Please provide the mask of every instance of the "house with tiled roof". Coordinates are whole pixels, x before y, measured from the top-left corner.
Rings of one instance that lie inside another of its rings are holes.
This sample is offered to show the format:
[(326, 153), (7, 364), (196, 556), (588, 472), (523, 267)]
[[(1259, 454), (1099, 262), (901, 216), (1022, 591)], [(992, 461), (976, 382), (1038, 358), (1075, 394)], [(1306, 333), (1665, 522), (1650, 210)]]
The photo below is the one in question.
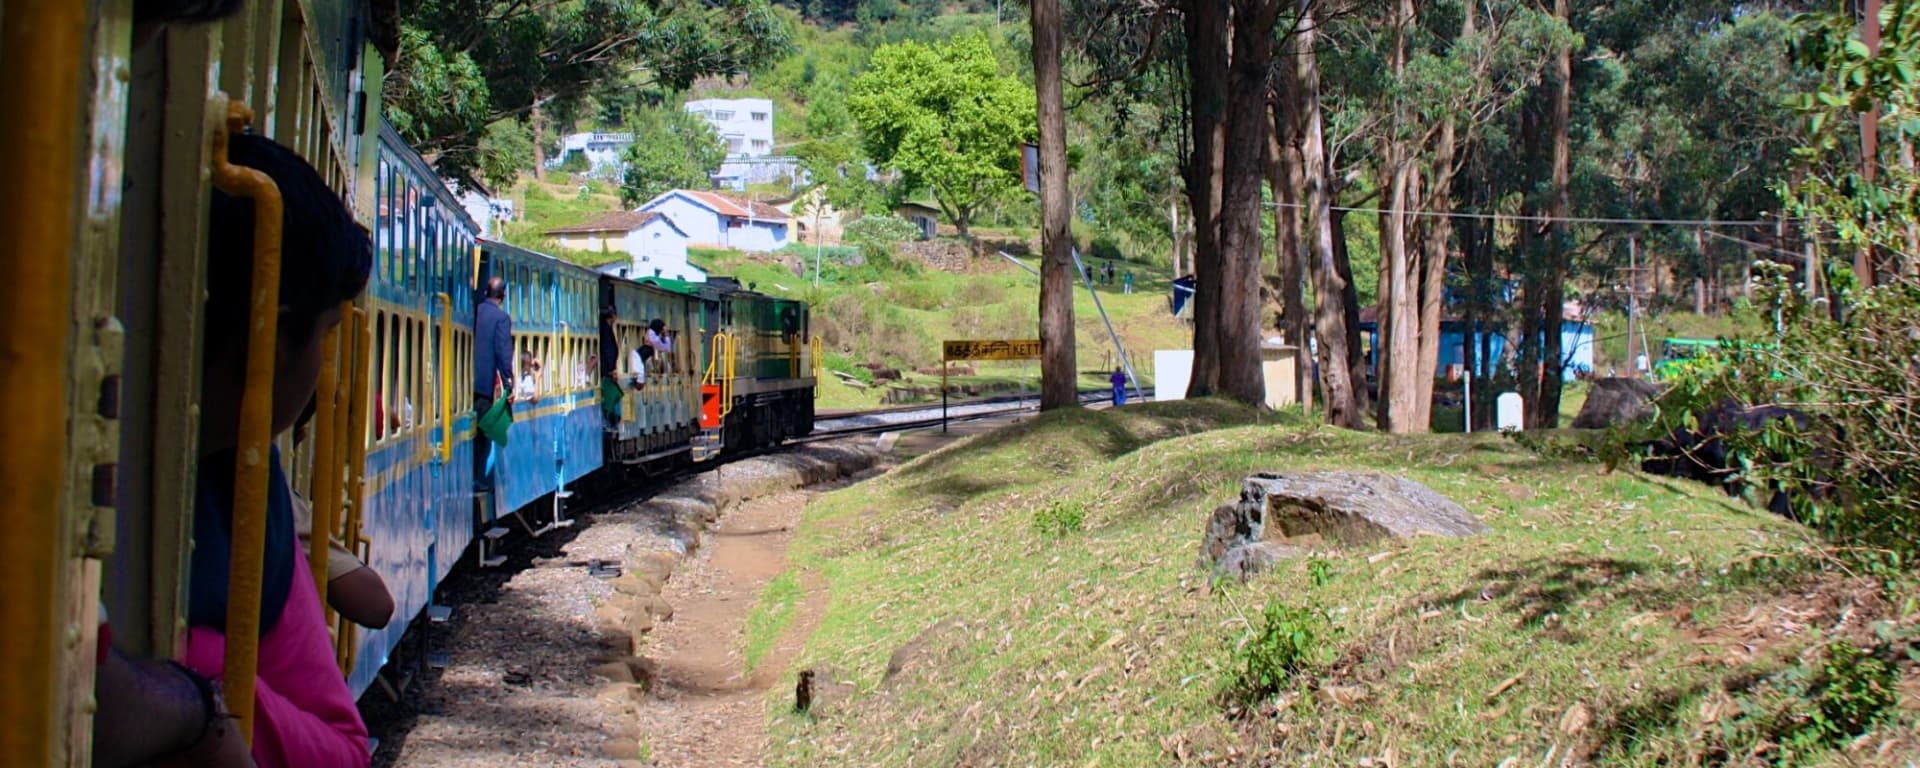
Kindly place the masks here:
[(623, 254), (625, 259), (611, 260), (595, 267), (603, 272), (629, 278), (662, 277), (689, 282), (705, 282), (707, 274), (689, 262), (687, 253), (691, 237), (668, 216), (656, 211), (615, 211), (603, 214), (582, 224), (546, 230), (543, 234), (568, 250)]
[(792, 220), (788, 214), (767, 203), (736, 198), (715, 192), (677, 189), (664, 193), (640, 206), (637, 211), (663, 214), (689, 236), (691, 245), (698, 247), (721, 248), (755, 252), (768, 252), (781, 249), (790, 242)]

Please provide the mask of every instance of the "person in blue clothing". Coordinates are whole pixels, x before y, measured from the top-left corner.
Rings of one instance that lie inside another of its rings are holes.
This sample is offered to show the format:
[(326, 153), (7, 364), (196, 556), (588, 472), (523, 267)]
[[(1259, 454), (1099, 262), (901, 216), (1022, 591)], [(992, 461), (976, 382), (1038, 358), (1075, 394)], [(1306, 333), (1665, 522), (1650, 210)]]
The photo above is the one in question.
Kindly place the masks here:
[[(506, 293), (505, 278), (494, 276), (486, 283), (484, 298), (476, 308), (474, 330), (475, 334), (473, 391), (476, 422), (489, 411), (497, 397), (508, 397), (510, 406), (514, 382), (511, 318), (502, 306)], [(488, 471), (488, 460), (492, 447), (492, 442), (476, 432), (473, 448), (473, 476), (476, 489), (489, 490), (493, 486)]]
[(1126, 404), (1126, 393), (1127, 377), (1123, 368), (1116, 367), (1110, 377), (1110, 381), (1112, 385), (1112, 401), (1114, 406), (1121, 406)]

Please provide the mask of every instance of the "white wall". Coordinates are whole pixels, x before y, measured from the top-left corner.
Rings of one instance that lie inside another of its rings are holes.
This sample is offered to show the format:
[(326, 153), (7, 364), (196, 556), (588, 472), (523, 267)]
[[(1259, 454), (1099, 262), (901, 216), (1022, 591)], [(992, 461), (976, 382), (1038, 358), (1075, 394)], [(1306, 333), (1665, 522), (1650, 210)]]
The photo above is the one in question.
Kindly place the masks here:
[(687, 236), (690, 245), (708, 247), (729, 247), (720, 216), (712, 211), (679, 194), (670, 194), (651, 203), (639, 210), (657, 212), (672, 220)]
[(773, 154), (773, 129), (774, 109), (772, 101), (767, 99), (707, 99), (685, 103), (686, 111), (703, 116), (728, 145), (728, 154), (753, 158)]
[(692, 282), (706, 282), (706, 273), (690, 264), (687, 253), (689, 240), (664, 219), (660, 217), (627, 234), (624, 248), (633, 257), (631, 276), (635, 278), (657, 276)]
[(1154, 350), (1154, 401), (1161, 401), (1185, 399), (1185, 394), (1189, 386), (1194, 355), (1193, 350)]
[(764, 252), (779, 250), (787, 245), (789, 238), (789, 222), (748, 221), (743, 219), (734, 219), (738, 226), (729, 226), (727, 247), (745, 251)]

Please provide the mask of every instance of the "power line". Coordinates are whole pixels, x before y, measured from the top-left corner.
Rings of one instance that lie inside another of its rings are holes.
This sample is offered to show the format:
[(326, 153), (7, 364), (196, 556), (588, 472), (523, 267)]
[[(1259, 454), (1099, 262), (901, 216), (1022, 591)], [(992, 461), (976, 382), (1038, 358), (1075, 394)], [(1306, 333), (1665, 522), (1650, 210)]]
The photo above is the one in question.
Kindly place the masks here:
[[(1498, 214), (1450, 211), (1437, 211), (1405, 209), (1399, 212), (1412, 216), (1541, 223), (1563, 222), (1586, 224), (1657, 226), (1726, 227), (1772, 227), (1778, 225), (1778, 220), (1712, 220), (1591, 217), (1559, 217), (1538, 215)], [(1357, 213), (1389, 213), (1387, 209), (1367, 207), (1332, 206), (1332, 210)], [(1303, 203), (1278, 203), (1283, 208), (1307, 208)]]

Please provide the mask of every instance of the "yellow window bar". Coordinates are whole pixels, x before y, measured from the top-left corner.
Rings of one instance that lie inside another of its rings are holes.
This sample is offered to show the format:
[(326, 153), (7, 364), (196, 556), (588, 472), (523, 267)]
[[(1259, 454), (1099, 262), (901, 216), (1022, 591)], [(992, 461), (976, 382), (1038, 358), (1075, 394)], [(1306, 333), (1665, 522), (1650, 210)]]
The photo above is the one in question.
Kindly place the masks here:
[(814, 397), (818, 398), (822, 392), (820, 382), (823, 376), (823, 339), (817, 335), (810, 338), (811, 374), (816, 381), (814, 389)]
[(91, 63), (87, 54), (88, 4), (61, 0), (8, 1), (0, 31), (0, 63), (16, 75), (0, 81), (0, 101), (16, 112), (0, 125), (0, 178), (6, 178), (0, 210), (0, 231), (17, 258), (9, 258), (9, 278), (0, 287), (0, 358), (12, 363), (0, 367), (0, 392), (6, 392), (9, 409), (4, 458), (0, 458), (0, 508), (9, 524), (0, 539), (0, 650), (0, 748), (0, 754), (27, 764), (51, 763), (66, 734), (57, 714), (68, 711), (61, 698), (61, 614), (68, 585), (63, 583), (63, 492), (67, 479), (67, 386), (75, 225), (84, 69)]
[(326, 600), (328, 583), (327, 570), (335, 511), (338, 506), (339, 470), (335, 416), (339, 363), (345, 357), (340, 344), (345, 334), (337, 326), (327, 333), (323, 346), (325, 352), (315, 394), (316, 408), (309, 443), (313, 452), (313, 475), (310, 488), (311, 521), (309, 530), (308, 561), (319, 599), (328, 622), (332, 621), (333, 613)]
[(440, 461), (444, 464), (450, 462), (452, 446), (451, 387), (453, 344), (453, 325), (451, 296), (442, 292), (436, 294), (442, 310), (439, 350), (439, 395), (441, 430)]
[(239, 433), (236, 453), (223, 682), (229, 708), (251, 744), (259, 630), (260, 597), (265, 545), (269, 450), (272, 433), (274, 367), (279, 298), (278, 285), (281, 265), (282, 203), (276, 184), (260, 171), (230, 164), (227, 158), (229, 135), (243, 132), (253, 117), (244, 104), (230, 103), (226, 131), (215, 132), (212, 160), (213, 185), (230, 195), (254, 200), (253, 258), (245, 388), (241, 396)]

